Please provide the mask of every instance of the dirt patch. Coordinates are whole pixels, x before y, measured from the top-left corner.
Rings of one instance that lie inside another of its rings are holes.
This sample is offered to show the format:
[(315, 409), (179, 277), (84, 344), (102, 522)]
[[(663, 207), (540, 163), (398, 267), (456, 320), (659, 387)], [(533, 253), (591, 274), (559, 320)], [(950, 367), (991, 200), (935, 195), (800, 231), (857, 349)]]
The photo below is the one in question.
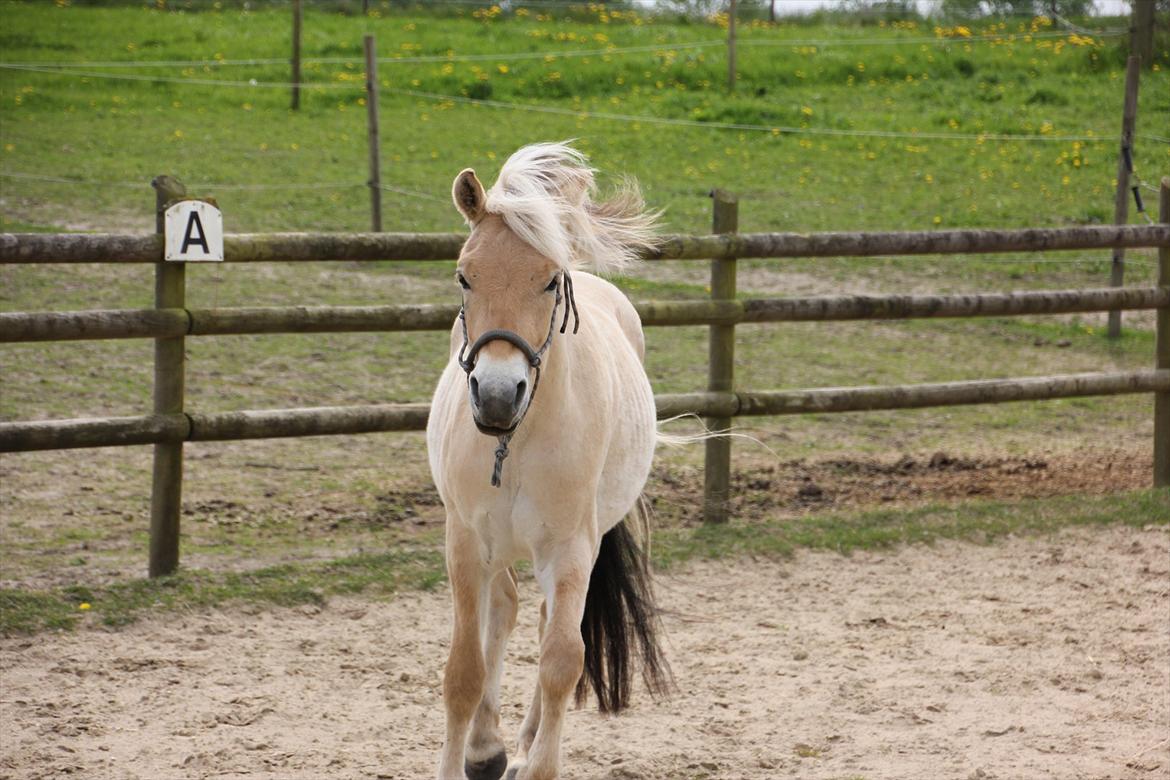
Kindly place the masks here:
[[(585, 709), (570, 712), (564, 748), (565, 777), (581, 778), (976, 778), (1163, 778), (1170, 769), (1170, 570), (1170, 537), (1165, 529), (1114, 528), (1079, 531), (983, 546), (949, 543), (850, 556), (804, 552), (785, 562), (699, 562), (661, 579), (659, 591), (679, 693), (658, 704), (639, 694), (631, 711), (615, 719)], [(0, 749), (0, 778), (187, 778), (260, 776), (285, 778), (430, 777), (442, 737), (441, 673), (448, 637), (449, 594), (444, 591), (403, 594), (388, 603), (340, 597), (323, 608), (231, 610), (157, 618), (122, 630), (0, 639), (0, 717), (7, 733)], [(535, 675), (536, 590), (528, 581), (504, 679), (503, 727), (513, 740)]]
[[(293, 561), (319, 560), (383, 548), (390, 542), (439, 529), (445, 517), (421, 457), (421, 436), (384, 436), (241, 442), (189, 447), (182, 522), (184, 564), (197, 568), (238, 571)], [(747, 445), (736, 448), (732, 516), (743, 523), (873, 507), (904, 507), (977, 498), (1010, 500), (1072, 494), (1097, 495), (1148, 487), (1152, 468), (1149, 450), (1132, 448), (1004, 454), (929, 452), (878, 457), (778, 459)], [(7, 544), (0, 553), (0, 586), (43, 589), (83, 582), (92, 586), (145, 576), (145, 543), (141, 534), (148, 525), (150, 452), (147, 447), (77, 453), (33, 453), (0, 461), (0, 536)], [(647, 486), (660, 524), (692, 526), (701, 521), (702, 496), (701, 447), (690, 463), (661, 459)], [(395, 462), (393, 475), (384, 465)]]
[[(1152, 455), (1131, 450), (1097, 451), (1090, 456), (1065, 454), (969, 457), (945, 453), (884, 459), (854, 459), (844, 458), (792, 460), (773, 465), (753, 465), (732, 472), (732, 516), (748, 521), (859, 507), (901, 506), (978, 497), (1011, 500), (1072, 494), (1097, 495), (1149, 487), (1152, 471)], [(702, 477), (690, 470), (658, 466), (652, 476), (649, 493), (654, 506), (673, 517), (672, 509), (702, 506)], [(701, 519), (683, 511), (684, 523), (696, 523)]]

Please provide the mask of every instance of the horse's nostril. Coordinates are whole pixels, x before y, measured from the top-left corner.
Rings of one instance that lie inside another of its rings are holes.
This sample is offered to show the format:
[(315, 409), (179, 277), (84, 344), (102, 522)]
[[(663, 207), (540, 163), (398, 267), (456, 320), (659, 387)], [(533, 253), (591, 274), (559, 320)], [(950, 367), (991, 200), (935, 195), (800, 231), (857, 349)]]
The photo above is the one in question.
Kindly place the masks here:
[(480, 406), (479, 389), (479, 383), (475, 377), (470, 377), (470, 393), (472, 402), (477, 406)]
[(527, 385), (526, 380), (522, 380), (518, 383), (514, 403), (515, 408), (519, 408), (523, 401)]

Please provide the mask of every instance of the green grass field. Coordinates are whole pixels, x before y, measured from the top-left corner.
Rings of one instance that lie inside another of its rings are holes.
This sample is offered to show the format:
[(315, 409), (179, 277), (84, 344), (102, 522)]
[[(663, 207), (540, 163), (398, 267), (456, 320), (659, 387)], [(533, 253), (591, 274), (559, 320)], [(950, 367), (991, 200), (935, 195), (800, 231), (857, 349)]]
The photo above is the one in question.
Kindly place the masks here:
[[(446, 197), (455, 172), (470, 165), (489, 178), (513, 149), (529, 141), (575, 137), (602, 171), (637, 175), (652, 205), (666, 208), (670, 228), (688, 233), (706, 229), (712, 185), (735, 189), (744, 198), (741, 226), (747, 230), (1015, 226), (1107, 221), (1111, 216), (1124, 65), (1119, 37), (1062, 35), (1045, 20), (959, 29), (924, 22), (860, 27), (749, 24), (742, 30), (737, 92), (727, 96), (722, 27), (597, 12), (591, 22), (534, 13), (514, 16), (466, 12), (452, 18), (393, 13), (373, 18), (309, 11), (305, 18), (304, 57), (349, 60), (308, 65), (302, 111), (289, 110), (289, 89), (246, 85), (290, 80), (287, 64), (83, 68), (116, 79), (7, 70), (0, 74), (4, 173), (86, 180), (80, 185), (6, 178), (4, 218), (9, 229), (33, 224), (149, 229), (150, 177), (171, 172), (221, 200), (231, 230), (358, 229), (368, 224), (361, 38), (372, 32), (383, 57), (491, 55), (470, 61), (380, 64), (383, 181), (413, 194), (385, 193), (388, 229), (445, 230), (460, 224)], [(63, 7), (5, 2), (0, 8), (4, 61), (30, 63), (287, 59), (291, 18), (285, 7), (188, 13), (137, 7)], [(1138, 131), (1163, 136), (1170, 125), (1170, 77), (1165, 64), (1144, 78)], [(1143, 139), (1137, 148), (1139, 166), (1151, 182), (1170, 166), (1170, 145)], [(1076, 136), (1095, 140), (1017, 142), (915, 138), (914, 133)], [(655, 124), (654, 118), (761, 125), (759, 132)], [(508, 103), (511, 109), (404, 95), (402, 89)], [(819, 135), (825, 130), (906, 133), (905, 137)], [(649, 51), (567, 57), (608, 48), (649, 47)], [(648, 117), (641, 123), (600, 118), (599, 112)], [(150, 80), (241, 82), (239, 87)], [(518, 107), (566, 109), (571, 115), (539, 113)]]
[[(58, 70), (61, 63), (96, 63), (67, 74), (0, 68), (0, 230), (150, 231), (153, 227), (151, 177), (167, 171), (220, 201), (229, 231), (360, 230), (369, 226), (360, 38), (372, 32), (386, 61), (379, 66), (385, 228), (416, 231), (463, 229), (448, 196), (452, 177), (469, 165), (489, 182), (509, 153), (526, 142), (574, 137), (604, 175), (634, 174), (672, 232), (707, 232), (712, 186), (739, 193), (744, 231), (1018, 227), (1110, 221), (1125, 58), (1119, 37), (1062, 33), (1044, 19), (959, 27), (925, 22), (862, 26), (800, 22), (743, 25), (737, 93), (727, 95), (722, 25), (601, 11), (515, 15), (459, 9), (440, 16), (382, 10), (370, 18), (307, 10), (304, 57), (342, 60), (308, 65), (300, 112), (287, 105), (287, 64), (237, 65), (232, 60), (288, 57), (288, 8), (194, 11), (0, 2), (0, 61)], [(82, 601), (115, 624), (151, 607), (199, 606), (252, 595), (286, 604), (346, 590), (426, 586), (439, 576), (434, 529), (400, 529), (402, 497), (430, 491), (420, 437), (376, 437), (189, 447), (183, 579), (157, 586), (136, 581), (144, 555), (150, 469), (145, 448), (6, 456), (0, 464), (0, 585), (1, 630), (71, 624)], [(748, 326), (738, 329), (737, 384), (746, 389), (917, 382), (1150, 367), (1153, 361), (1152, 315), (1129, 314), (1123, 339), (1105, 339), (1101, 316)], [(739, 462), (840, 457), (894, 459), (903, 454), (1148, 453), (1153, 403), (1146, 395), (1039, 403), (743, 421), (772, 451), (736, 444)], [(195, 411), (423, 400), (445, 360), (443, 333), (285, 335), (188, 340), (188, 408)], [(946, 536), (977, 539), (1093, 521), (1162, 522), (1170, 516), (1164, 491), (1088, 498), (1070, 495), (1017, 504), (983, 500), (904, 508), (820, 513), (702, 532), (690, 526), (698, 507), (671, 507), (658, 551), (664, 563), (699, 554), (779, 553), (796, 545), (845, 549)], [(1108, 253), (740, 262), (743, 295), (1031, 289), (1106, 285)], [(0, 420), (141, 414), (149, 408), (152, 345), (145, 341), (9, 345), (0, 354)], [(450, 262), (193, 267), (188, 274), (188, 305), (366, 304), (454, 300)], [(152, 268), (81, 266), (0, 266), (0, 311), (150, 307)], [(649, 330), (647, 368), (658, 392), (694, 391), (705, 385), (706, 331), (700, 327)], [(1147, 183), (1169, 172), (1170, 61), (1163, 45), (1157, 69), (1142, 76), (1136, 164)], [(704, 297), (706, 264), (693, 262), (656, 265), (620, 282), (633, 298)], [(667, 475), (693, 481), (701, 447), (665, 456)], [(1154, 253), (1131, 251), (1127, 283), (1152, 283)], [(110, 63), (175, 60), (225, 63), (119, 68)]]

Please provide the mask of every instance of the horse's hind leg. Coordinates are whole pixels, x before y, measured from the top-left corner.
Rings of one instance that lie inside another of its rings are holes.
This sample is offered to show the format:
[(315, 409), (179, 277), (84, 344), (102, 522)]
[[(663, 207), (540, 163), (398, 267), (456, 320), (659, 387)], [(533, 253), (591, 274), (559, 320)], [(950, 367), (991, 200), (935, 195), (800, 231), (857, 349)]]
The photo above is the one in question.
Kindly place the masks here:
[[(541, 689), (538, 680), (534, 693), (533, 698), (520, 730), (519, 739), (519, 751), (526, 755), (531, 748), (540, 724), (541, 716)], [(547, 620), (547, 602), (541, 601), (538, 634), (539, 641), (543, 642)]]
[(443, 690), (446, 713), (446, 739), (442, 750), (438, 774), (439, 780), (463, 780), (465, 749), (471, 719), (482, 698), (486, 673), (480, 638), (480, 619), (481, 605), (487, 597), (488, 574), (472, 534), (453, 513), (448, 512), (446, 555), (454, 609), (454, 619), (450, 651), (444, 674)]
[(483, 651), (486, 669), (486, 682), (482, 698), (473, 718), (470, 737), (467, 746), (465, 769), (468, 780), (497, 780), (502, 776), (507, 764), (505, 748), (499, 733), (500, 707), (499, 689), (506, 644), (515, 625), (518, 603), (515, 572), (510, 568), (497, 574), (491, 583), (488, 610), (483, 632)]

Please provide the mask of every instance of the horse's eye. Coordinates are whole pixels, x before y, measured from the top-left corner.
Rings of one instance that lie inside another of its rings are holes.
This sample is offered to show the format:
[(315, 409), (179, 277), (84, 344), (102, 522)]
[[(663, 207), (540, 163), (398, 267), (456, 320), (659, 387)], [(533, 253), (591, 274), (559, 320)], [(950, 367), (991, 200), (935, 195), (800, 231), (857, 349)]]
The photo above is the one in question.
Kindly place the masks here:
[(465, 290), (471, 290), (470, 286), (466, 279), (462, 273), (457, 273), (457, 280), (461, 287)]
[(545, 287), (545, 292), (556, 292), (558, 285), (558, 278), (554, 277), (552, 281)]

